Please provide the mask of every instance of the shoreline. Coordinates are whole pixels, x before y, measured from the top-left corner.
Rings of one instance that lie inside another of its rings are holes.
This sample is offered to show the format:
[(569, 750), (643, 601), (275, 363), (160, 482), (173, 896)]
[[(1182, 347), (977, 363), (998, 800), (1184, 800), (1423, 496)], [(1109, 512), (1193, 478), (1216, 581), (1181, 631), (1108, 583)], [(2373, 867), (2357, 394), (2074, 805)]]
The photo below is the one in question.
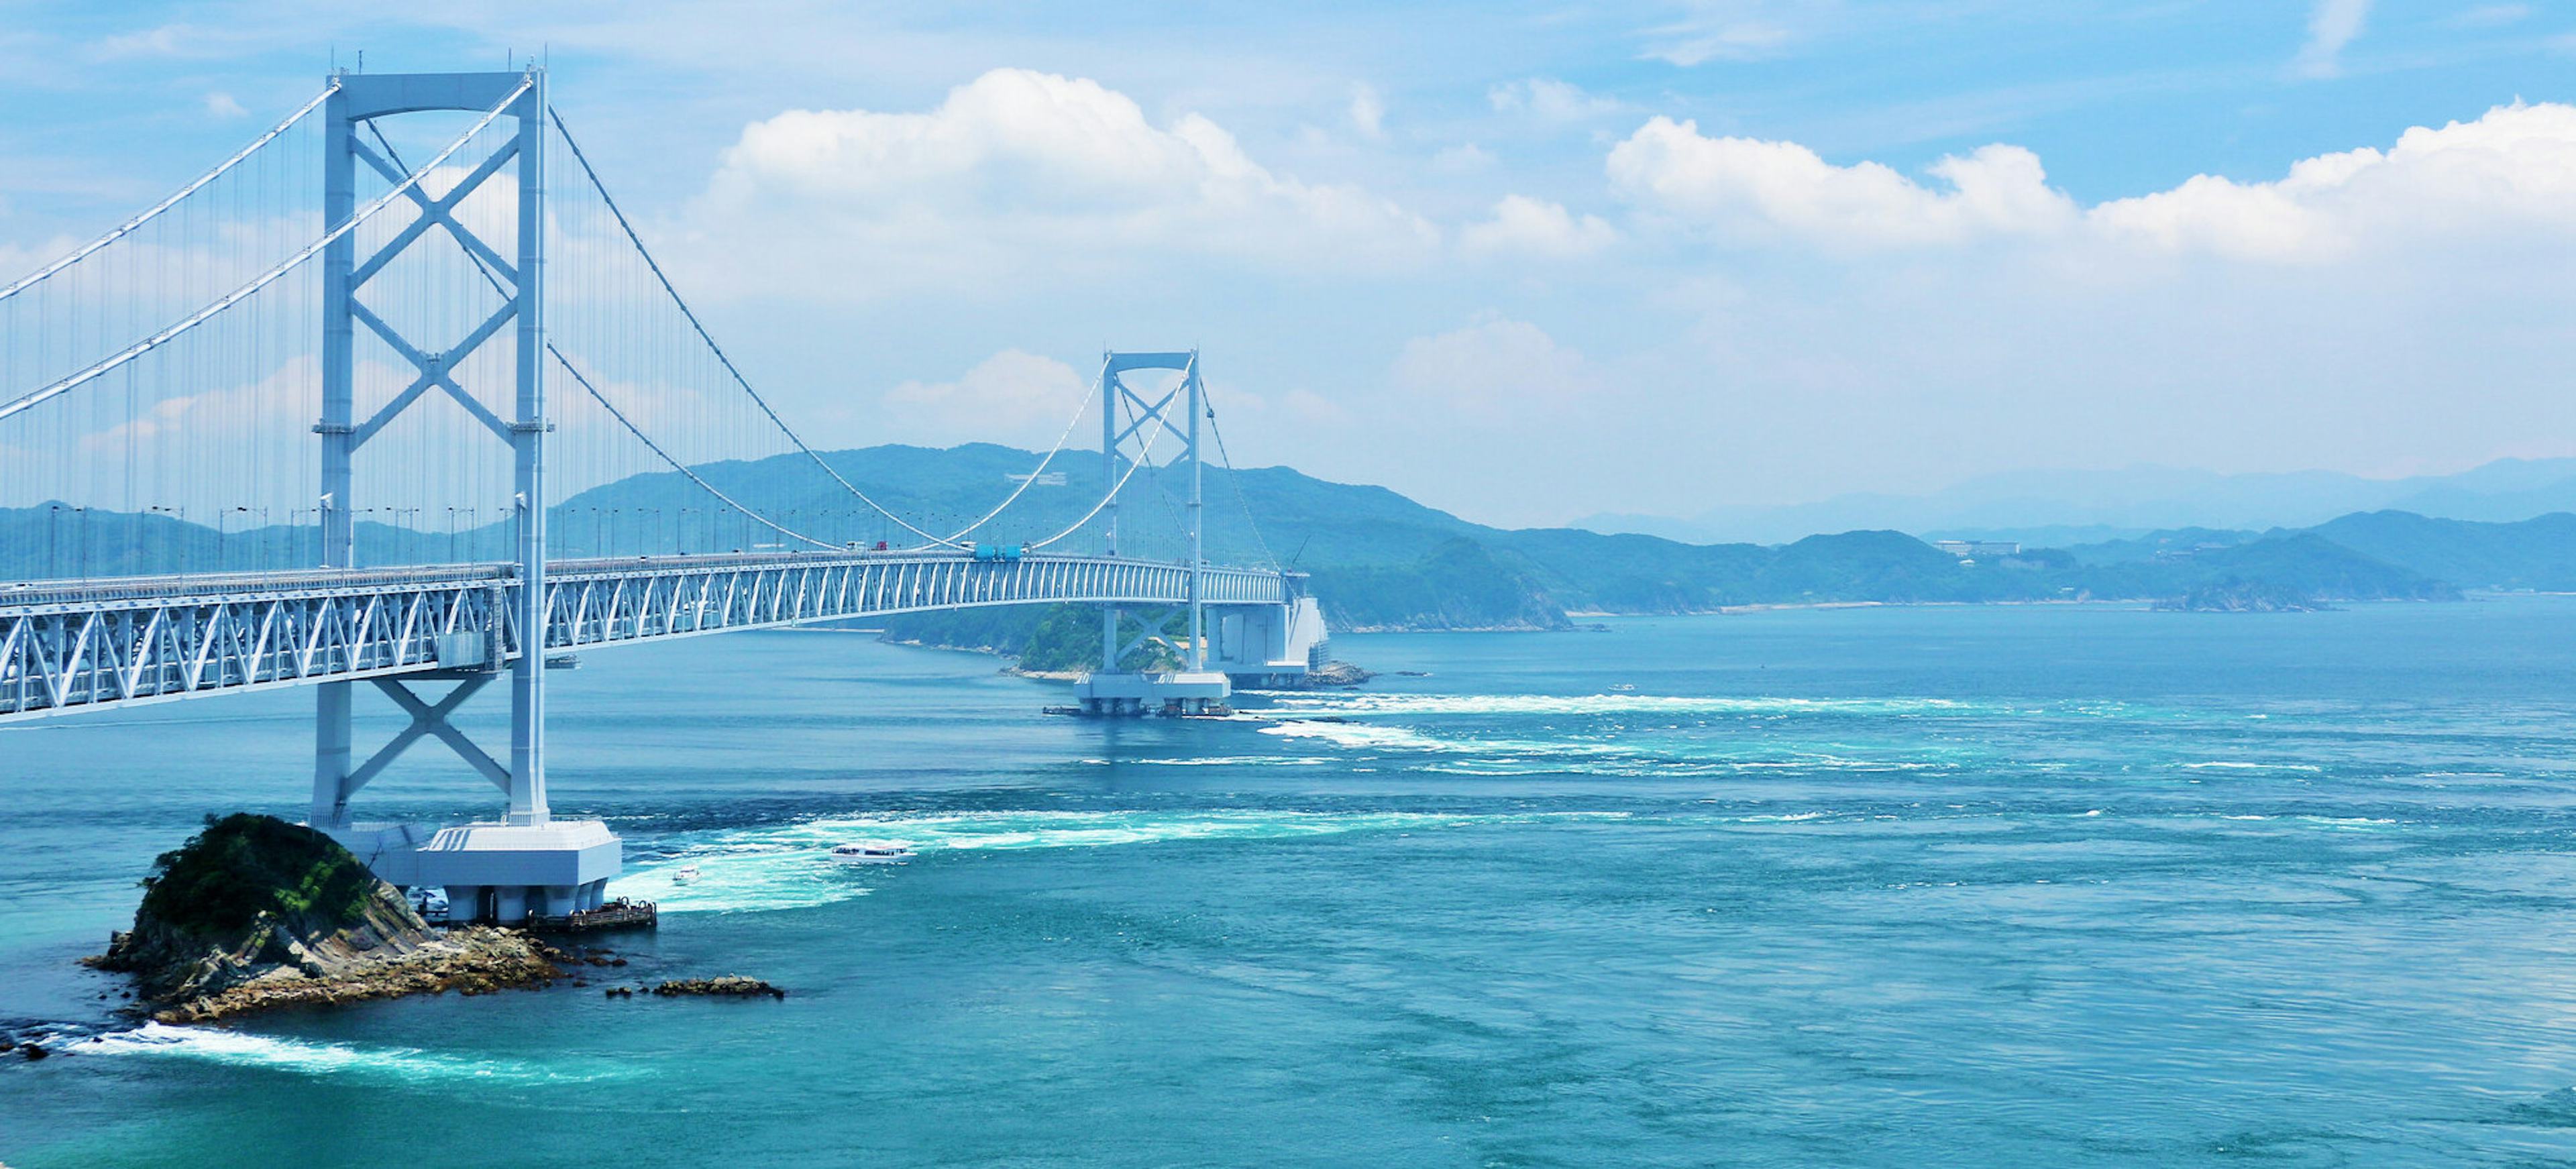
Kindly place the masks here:
[(131, 1010), (154, 1021), (170, 1024), (201, 1023), (292, 1007), (342, 1004), (458, 992), (469, 997), (509, 990), (545, 990), (567, 981), (582, 983), (572, 968), (584, 966), (584, 959), (521, 930), (477, 925), (453, 928), (403, 952), (338, 964), (335, 970), (308, 959), (305, 967), (285, 964), (208, 994), (178, 994), (155, 998), (149, 993), (150, 971), (117, 963), (114, 952), (82, 958), (81, 964), (97, 970), (133, 976), (137, 996)]

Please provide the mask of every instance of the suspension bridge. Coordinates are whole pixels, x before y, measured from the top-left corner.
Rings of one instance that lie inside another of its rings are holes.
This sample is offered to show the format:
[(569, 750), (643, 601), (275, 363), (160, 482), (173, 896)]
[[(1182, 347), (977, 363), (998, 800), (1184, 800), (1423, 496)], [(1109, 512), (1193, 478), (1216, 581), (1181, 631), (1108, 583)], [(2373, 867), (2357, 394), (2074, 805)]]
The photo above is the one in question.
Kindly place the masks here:
[[(169, 196), (0, 289), (0, 722), (296, 686), (315, 689), (311, 824), (348, 844), (395, 885), (444, 888), (456, 918), (560, 917), (600, 906), (621, 847), (602, 821), (553, 817), (545, 782), (545, 674), (575, 651), (825, 620), (1013, 605), (1100, 605), (1102, 665), (1076, 686), (1083, 708), (1105, 714), (1202, 711), (1241, 684), (1292, 685), (1323, 660), (1324, 621), (1301, 576), (1275, 563), (1210, 564), (1202, 439), (1224, 449), (1195, 351), (1110, 353), (1054, 445), (990, 507), (905, 509), (847, 458), (816, 451), (721, 348), (549, 102), (545, 71), (333, 75), (311, 101)], [(426, 739), (445, 745), (502, 792), (504, 811), (488, 824), (424, 825), (357, 820), (352, 797)], [(1039, 492), (1079, 425), (1096, 412), (1101, 459), (1098, 497)], [(487, 751), (451, 721), (469, 697), (506, 679), (511, 717), (507, 750)], [(388, 741), (360, 751), (352, 712), (372, 690), (410, 719)], [(1131, 668), (1149, 647), (1172, 669)]]

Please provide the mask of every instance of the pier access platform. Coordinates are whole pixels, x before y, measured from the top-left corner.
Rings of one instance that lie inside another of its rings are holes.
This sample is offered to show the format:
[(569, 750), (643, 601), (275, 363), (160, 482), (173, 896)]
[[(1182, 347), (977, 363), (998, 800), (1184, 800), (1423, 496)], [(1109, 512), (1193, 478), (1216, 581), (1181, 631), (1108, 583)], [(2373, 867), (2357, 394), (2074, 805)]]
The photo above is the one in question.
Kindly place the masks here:
[(1172, 715), (1200, 715), (1218, 712), (1232, 693), (1231, 682), (1223, 672), (1203, 670), (1156, 673), (1122, 672), (1093, 672), (1075, 683), (1075, 696), (1082, 714), (1103, 716)]
[(360, 824), (320, 827), (368, 864), (380, 879), (402, 888), (442, 888), (448, 898), (450, 922), (492, 921), (515, 925), (533, 918), (562, 918), (603, 907), (605, 882), (622, 872), (621, 842), (601, 820), (551, 820), (538, 824), (474, 823), (442, 827), (416, 824)]

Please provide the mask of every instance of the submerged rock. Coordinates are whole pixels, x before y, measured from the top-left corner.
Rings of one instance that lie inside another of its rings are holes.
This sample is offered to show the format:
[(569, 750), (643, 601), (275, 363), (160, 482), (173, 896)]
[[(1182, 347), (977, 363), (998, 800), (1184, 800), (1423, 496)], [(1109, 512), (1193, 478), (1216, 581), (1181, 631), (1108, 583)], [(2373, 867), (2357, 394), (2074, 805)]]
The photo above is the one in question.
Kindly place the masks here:
[(203, 831), (156, 861), (132, 931), (113, 934), (107, 953), (85, 961), (99, 968), (133, 974), (152, 1017), (165, 1022), (196, 1022), (281, 1006), (355, 1001), (454, 990), (471, 995), (512, 988), (537, 989), (565, 976), (556, 963), (570, 958), (515, 930), (479, 926), (434, 933), (396, 889), (375, 877), (358, 858), (324, 834), (268, 816), (237, 814), (208, 821)]
[(785, 991), (765, 981), (739, 975), (725, 975), (710, 978), (667, 981), (653, 987), (651, 993), (660, 996), (684, 995), (746, 997), (768, 996), (782, 1000), (786, 995)]

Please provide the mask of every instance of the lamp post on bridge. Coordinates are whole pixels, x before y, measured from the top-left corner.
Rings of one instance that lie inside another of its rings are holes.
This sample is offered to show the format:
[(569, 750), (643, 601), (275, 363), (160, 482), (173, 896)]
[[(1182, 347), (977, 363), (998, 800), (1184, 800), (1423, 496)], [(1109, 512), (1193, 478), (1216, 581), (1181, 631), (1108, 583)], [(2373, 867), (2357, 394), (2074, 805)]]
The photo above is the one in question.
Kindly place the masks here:
[(226, 549), (228, 520), (231, 513), (238, 512), (247, 516), (249, 509), (241, 504), (228, 509), (217, 507), (216, 572), (226, 571), (227, 565)]

